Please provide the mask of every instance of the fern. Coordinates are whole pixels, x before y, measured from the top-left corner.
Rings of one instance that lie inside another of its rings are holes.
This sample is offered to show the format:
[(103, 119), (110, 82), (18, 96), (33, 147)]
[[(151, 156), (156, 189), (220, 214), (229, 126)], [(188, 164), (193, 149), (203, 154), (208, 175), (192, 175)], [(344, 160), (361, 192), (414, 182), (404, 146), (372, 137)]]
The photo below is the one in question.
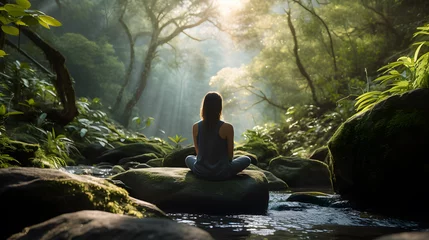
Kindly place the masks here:
[[(414, 43), (413, 46), (417, 46), (415, 51), (413, 57), (405, 56), (401, 57), (396, 61), (388, 64), (379, 69), (381, 75), (373, 81), (387, 88), (384, 92), (376, 91), (367, 92), (359, 96), (355, 104), (356, 111), (359, 112), (365, 111), (371, 109), (374, 105), (392, 95), (401, 94), (414, 89), (423, 88), (429, 88), (429, 51), (421, 55), (420, 54), (424, 46), (429, 46), (429, 41), (423, 41)], [(423, 36), (426, 37), (429, 35), (429, 23), (425, 26), (417, 28), (419, 31), (415, 33), (413, 37)]]
[(21, 164), (18, 161), (9, 155), (7, 154), (0, 154), (0, 168), (5, 168), (14, 166), (18, 166)]

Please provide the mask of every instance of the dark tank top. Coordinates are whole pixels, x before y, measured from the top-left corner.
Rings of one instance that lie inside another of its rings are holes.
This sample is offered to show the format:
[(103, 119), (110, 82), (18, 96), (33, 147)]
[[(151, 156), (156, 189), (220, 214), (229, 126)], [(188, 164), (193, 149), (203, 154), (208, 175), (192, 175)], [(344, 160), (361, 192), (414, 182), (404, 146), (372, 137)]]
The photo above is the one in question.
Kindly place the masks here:
[(213, 129), (207, 130), (203, 125), (203, 120), (198, 123), (198, 133), (197, 137), (198, 149), (197, 161), (194, 166), (194, 170), (195, 174), (203, 178), (206, 178), (212, 180), (220, 180), (225, 179), (229, 177), (229, 169), (230, 164), (227, 147), (227, 139), (222, 139), (219, 135), (219, 129), (224, 123), (223, 121), (219, 121)]

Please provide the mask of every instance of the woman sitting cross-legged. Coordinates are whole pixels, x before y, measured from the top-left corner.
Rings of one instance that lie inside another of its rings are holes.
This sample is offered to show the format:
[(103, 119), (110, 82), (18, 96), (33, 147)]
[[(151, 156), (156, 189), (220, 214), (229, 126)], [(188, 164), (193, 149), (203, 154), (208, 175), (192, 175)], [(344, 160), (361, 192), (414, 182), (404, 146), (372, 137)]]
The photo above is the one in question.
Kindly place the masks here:
[(193, 140), (197, 156), (191, 155), (186, 158), (185, 162), (194, 174), (201, 178), (212, 180), (225, 180), (234, 176), (249, 166), (251, 162), (250, 158), (246, 156), (242, 156), (232, 160), (233, 156), (234, 140), (234, 130), (231, 124), (220, 120), (222, 115), (222, 98), (220, 94), (216, 92), (210, 92), (205, 95), (202, 103), (201, 112), (201, 116), (202, 120), (193, 125)]

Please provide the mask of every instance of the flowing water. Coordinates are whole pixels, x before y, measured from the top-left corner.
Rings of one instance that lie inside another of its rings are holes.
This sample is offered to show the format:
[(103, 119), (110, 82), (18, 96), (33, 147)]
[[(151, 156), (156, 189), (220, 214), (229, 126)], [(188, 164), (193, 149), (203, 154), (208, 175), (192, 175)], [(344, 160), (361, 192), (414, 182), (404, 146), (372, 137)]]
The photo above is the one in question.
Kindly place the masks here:
[[(422, 230), (427, 227), (415, 222), (396, 219), (379, 216), (351, 209), (343, 202), (339, 202), (333, 207), (328, 207), (307, 203), (294, 202), (286, 201), (291, 193), (279, 192), (271, 192), (267, 215), (235, 215), (219, 216), (200, 214), (178, 213), (171, 213), (167, 215), (178, 222), (187, 224), (201, 228), (211, 233), (214, 238), (220, 240), (248, 240), (246, 239), (275, 240), (285, 239), (292, 240), (371, 240), (379, 236), (394, 233), (407, 231)], [(86, 174), (101, 177), (108, 177), (112, 174), (109, 168), (104, 169), (95, 167), (85, 166), (79, 166), (75, 167), (67, 167), (63, 170), (77, 174)], [(328, 196), (334, 200), (339, 197), (335, 195)]]

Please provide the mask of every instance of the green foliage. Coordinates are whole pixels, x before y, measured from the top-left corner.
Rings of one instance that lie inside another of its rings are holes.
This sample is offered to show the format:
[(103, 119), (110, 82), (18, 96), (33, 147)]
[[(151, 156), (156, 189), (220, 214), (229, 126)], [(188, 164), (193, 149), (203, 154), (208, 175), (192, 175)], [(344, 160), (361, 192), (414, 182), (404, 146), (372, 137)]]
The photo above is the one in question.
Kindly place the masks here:
[[(410, 90), (421, 88), (429, 88), (429, 50), (421, 54), (423, 47), (429, 47), (429, 40), (424, 40), (413, 44), (413, 45), (417, 47), (412, 57), (406, 56), (399, 57), (397, 61), (387, 64), (378, 70), (382, 72), (380, 76), (373, 81), (387, 89), (383, 91), (373, 91), (367, 92), (359, 96), (355, 105), (357, 113), (371, 109), (374, 105), (390, 96), (404, 93)], [(424, 36), (427, 39), (426, 35), (429, 35), (429, 24), (418, 28), (419, 31), (414, 34), (414, 37)]]
[(179, 144), (182, 142), (188, 139), (183, 137), (184, 136), (178, 135), (176, 134), (174, 137), (170, 136), (168, 136), (168, 139), (174, 143), (175, 145), (176, 143), (176, 148), (180, 148), (181, 145)]
[(133, 120), (132, 121), (135, 125), (138, 131), (141, 130), (142, 130), (150, 126), (154, 120), (154, 118), (150, 117), (145, 118), (139, 117), (135, 117), (131, 119)]
[[(0, 8), (0, 23), (1, 29), (4, 33), (15, 36), (19, 35), (19, 28), (16, 26), (30, 26), (39, 24), (44, 27), (48, 29), (52, 26), (54, 27), (58, 27), (62, 25), (59, 21), (52, 17), (47, 15), (41, 11), (35, 10), (30, 9), (31, 5), (30, 1), (26, 0), (16, 0), (16, 4), (6, 4)], [(0, 50), (0, 57), (7, 55), (3, 50)]]
[(118, 60), (112, 45), (106, 41), (102, 39), (98, 41), (92, 41), (80, 34), (74, 33), (66, 33), (55, 39), (54, 43), (65, 57), (67, 58), (68, 62), (67, 66), (76, 83), (75, 85), (78, 96), (84, 96), (92, 98), (100, 97), (103, 101), (109, 105), (114, 102), (121, 85), (125, 72), (124, 64)]
[(15, 159), (9, 155), (7, 154), (0, 154), (0, 168), (5, 168), (9, 167), (18, 166), (19, 164), (19, 162)]
[(254, 142), (269, 142), (274, 144), (280, 155), (306, 157), (315, 149), (319, 147), (324, 146), (337, 128), (351, 113), (352, 108), (345, 104), (339, 107), (334, 111), (327, 112), (319, 116), (320, 108), (310, 105), (290, 107), (285, 114), (282, 123), (270, 123), (255, 127), (251, 130), (248, 130), (243, 134), (246, 140), (245, 145)]

